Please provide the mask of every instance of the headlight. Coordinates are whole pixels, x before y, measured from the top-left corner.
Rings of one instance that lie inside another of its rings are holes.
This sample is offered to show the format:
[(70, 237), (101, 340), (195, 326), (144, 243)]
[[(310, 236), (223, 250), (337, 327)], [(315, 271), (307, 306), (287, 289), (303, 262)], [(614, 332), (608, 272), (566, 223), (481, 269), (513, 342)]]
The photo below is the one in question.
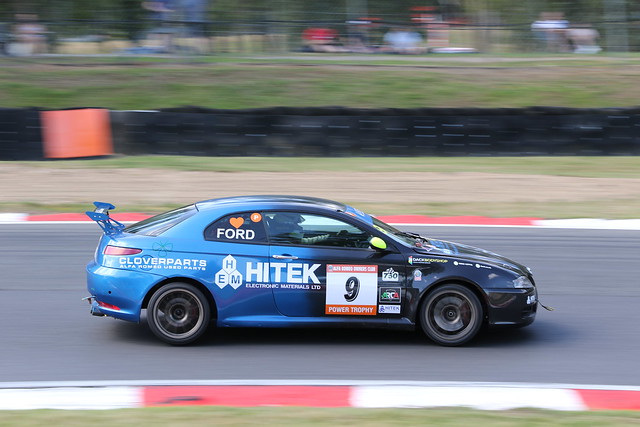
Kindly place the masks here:
[(521, 289), (530, 289), (534, 287), (532, 283), (527, 277), (523, 276), (519, 276), (519, 277), (515, 279), (512, 281), (514, 288)]

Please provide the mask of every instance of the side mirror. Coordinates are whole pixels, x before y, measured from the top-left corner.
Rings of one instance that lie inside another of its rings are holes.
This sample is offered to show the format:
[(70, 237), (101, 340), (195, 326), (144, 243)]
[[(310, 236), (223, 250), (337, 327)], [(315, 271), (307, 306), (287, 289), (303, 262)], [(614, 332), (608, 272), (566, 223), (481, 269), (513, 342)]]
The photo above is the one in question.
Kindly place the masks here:
[(386, 250), (387, 246), (386, 242), (382, 239), (378, 237), (372, 237), (369, 241), (370, 246), (375, 249), (380, 250)]

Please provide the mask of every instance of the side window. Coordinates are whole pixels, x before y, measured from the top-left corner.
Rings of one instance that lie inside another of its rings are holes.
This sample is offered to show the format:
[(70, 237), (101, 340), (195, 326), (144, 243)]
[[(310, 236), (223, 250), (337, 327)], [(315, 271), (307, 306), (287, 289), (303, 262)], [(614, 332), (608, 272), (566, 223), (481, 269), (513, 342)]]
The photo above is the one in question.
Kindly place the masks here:
[(285, 244), (360, 248), (368, 248), (371, 235), (367, 232), (355, 226), (336, 219), (324, 216), (304, 213), (284, 212), (265, 212), (264, 215), (268, 231), (270, 244)]
[(208, 226), (205, 231), (205, 239), (211, 241), (229, 242), (238, 243), (266, 243), (267, 241), (264, 222), (262, 214), (258, 212), (247, 212), (243, 213), (237, 213), (223, 217)]

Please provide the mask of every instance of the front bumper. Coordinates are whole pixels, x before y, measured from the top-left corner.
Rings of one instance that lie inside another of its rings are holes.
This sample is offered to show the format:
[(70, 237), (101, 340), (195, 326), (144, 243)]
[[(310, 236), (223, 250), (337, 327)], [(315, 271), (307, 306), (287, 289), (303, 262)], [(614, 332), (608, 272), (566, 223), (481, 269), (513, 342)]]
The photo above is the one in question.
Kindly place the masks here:
[(490, 325), (495, 326), (503, 325), (524, 326), (530, 324), (534, 321), (537, 312), (538, 300), (537, 291), (535, 287), (530, 289), (510, 289), (490, 290), (487, 292), (488, 316), (488, 321)]

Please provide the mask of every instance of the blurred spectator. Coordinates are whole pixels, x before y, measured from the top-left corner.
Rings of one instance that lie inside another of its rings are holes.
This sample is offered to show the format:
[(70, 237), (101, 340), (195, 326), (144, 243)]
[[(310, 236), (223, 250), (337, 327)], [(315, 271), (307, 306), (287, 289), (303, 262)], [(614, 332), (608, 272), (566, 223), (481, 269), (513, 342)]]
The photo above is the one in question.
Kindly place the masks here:
[(423, 40), (421, 35), (417, 32), (403, 28), (396, 28), (389, 31), (384, 35), (383, 40), (385, 44), (383, 51), (392, 53), (405, 54), (415, 54), (424, 53), (426, 49), (422, 45)]
[(13, 38), (15, 41), (9, 49), (9, 53), (17, 56), (39, 54), (47, 52), (47, 31), (45, 26), (39, 22), (37, 14), (16, 14), (16, 22), (13, 29)]
[(547, 45), (547, 30), (546, 15), (545, 13), (541, 13), (538, 20), (534, 21), (531, 26), (531, 30), (532, 30), (537, 47), (537, 50), (542, 50), (546, 49)]
[(381, 18), (369, 17), (368, 17), (347, 21), (348, 26), (348, 33), (345, 47), (347, 51), (358, 53), (372, 53), (377, 52), (377, 48), (370, 45), (369, 32), (372, 29), (377, 28), (379, 24), (377, 22)]
[(573, 53), (586, 54), (594, 54), (599, 52), (602, 50), (597, 43), (599, 36), (599, 32), (589, 25), (578, 25), (567, 30), (567, 37), (573, 48)]
[(149, 12), (149, 19), (157, 22), (156, 27), (149, 31), (148, 36), (161, 39), (161, 46), (157, 47), (159, 53), (165, 53), (174, 51), (177, 47), (174, 39), (178, 36), (193, 36), (205, 34), (207, 0), (160, 0), (158, 1), (143, 1), (141, 6)]
[(375, 52), (375, 49), (369, 46), (367, 40), (366, 33), (352, 32), (348, 36), (345, 48), (348, 52), (361, 53), (370, 53)]
[(142, 1), (142, 7), (150, 12), (150, 19), (160, 21), (165, 21), (169, 20), (170, 13), (175, 11), (173, 0), (160, 0), (156, 1)]
[(569, 51), (566, 33), (569, 27), (569, 23), (561, 12), (544, 12), (540, 14), (539, 19), (532, 23), (531, 28), (535, 37), (545, 50), (552, 52), (565, 52)]
[(188, 32), (192, 35), (206, 35), (206, 18), (207, 0), (179, 0), (180, 6), (184, 14), (184, 19), (187, 23), (188, 27)]
[(6, 25), (4, 23), (0, 23), (0, 55), (4, 55), (8, 54), (8, 48), (10, 35)]
[(173, 14), (176, 10), (173, 0), (160, 0), (156, 1), (143, 1), (141, 6), (149, 12), (149, 19), (154, 22), (154, 27), (146, 34), (146, 38), (157, 44), (157, 45), (140, 48), (136, 48), (128, 51), (131, 53), (170, 53), (174, 51), (174, 40), (177, 30), (170, 22), (174, 18)]
[(309, 52), (344, 52), (345, 50), (338, 41), (338, 33), (333, 29), (317, 27), (311, 27), (304, 30), (302, 34), (303, 44), (303, 50)]

